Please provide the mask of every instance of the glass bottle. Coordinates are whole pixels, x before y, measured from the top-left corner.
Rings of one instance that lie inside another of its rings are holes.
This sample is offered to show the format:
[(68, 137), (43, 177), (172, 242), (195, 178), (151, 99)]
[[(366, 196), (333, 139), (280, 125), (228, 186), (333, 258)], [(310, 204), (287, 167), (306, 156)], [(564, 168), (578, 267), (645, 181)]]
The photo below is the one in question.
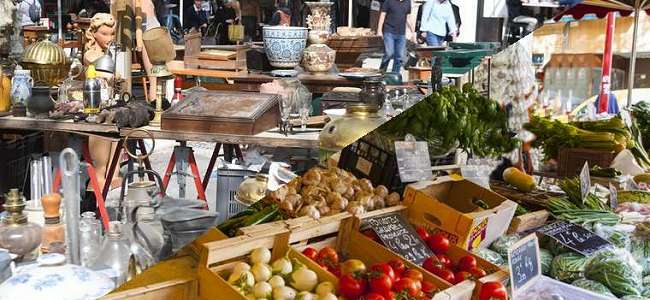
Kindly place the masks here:
[(92, 263), (98, 254), (100, 249), (101, 235), (101, 224), (96, 218), (94, 212), (85, 212), (81, 214), (81, 219), (79, 224), (80, 238), (80, 250), (81, 266), (88, 267)]
[(16, 189), (11, 189), (6, 195), (6, 201), (3, 206), (9, 215), (4, 218), (0, 231), (0, 248), (4, 248), (8, 250), (12, 253), (22, 257), (34, 251), (41, 243), (42, 237), (41, 233), (42, 229), (39, 225), (27, 221), (27, 216), (22, 212), (25, 206), (25, 202), (20, 192)]
[(59, 242), (65, 244), (65, 227), (60, 218), (60, 212), (61, 196), (55, 193), (43, 196), (41, 199), (43, 207), (45, 223), (42, 230), (42, 238), (41, 249), (42, 253), (49, 253), (51, 244)]
[(110, 269), (112, 277), (116, 284), (117, 287), (126, 281), (126, 280), (131, 252), (130, 249), (130, 242), (122, 230), (122, 224), (118, 221), (113, 221), (109, 223), (109, 228), (96, 259), (94, 261), (91, 265), (91, 269), (98, 271), (103, 271)]

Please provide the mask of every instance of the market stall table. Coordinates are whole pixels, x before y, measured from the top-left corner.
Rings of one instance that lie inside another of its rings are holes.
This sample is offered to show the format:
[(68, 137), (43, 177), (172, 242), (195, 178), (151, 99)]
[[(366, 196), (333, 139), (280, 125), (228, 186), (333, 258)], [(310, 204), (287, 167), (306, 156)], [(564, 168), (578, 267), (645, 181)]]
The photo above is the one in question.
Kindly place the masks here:
[[(297, 77), (301, 82), (304, 85), (313, 93), (324, 93), (332, 91), (335, 87), (357, 87), (359, 88), (363, 86), (363, 81), (358, 81), (350, 80), (335, 74), (320, 74), (300, 73)], [(250, 73), (244, 75), (231, 77), (234, 83), (239, 86), (242, 91), (259, 92), (261, 84), (269, 82), (279, 78), (281, 78), (263, 74), (254, 74)]]

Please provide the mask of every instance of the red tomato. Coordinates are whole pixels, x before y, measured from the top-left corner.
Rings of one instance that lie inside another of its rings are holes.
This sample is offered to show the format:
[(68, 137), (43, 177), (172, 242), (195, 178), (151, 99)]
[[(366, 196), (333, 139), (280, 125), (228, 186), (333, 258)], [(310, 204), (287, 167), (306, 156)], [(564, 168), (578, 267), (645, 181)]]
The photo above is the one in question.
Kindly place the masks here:
[(486, 271), (480, 268), (476, 267), (469, 270), (469, 274), (470, 272), (475, 279), (481, 278), (487, 275)]
[(470, 255), (468, 255), (460, 258), (458, 262), (458, 270), (461, 271), (468, 271), (472, 269), (477, 267), (477, 263), (476, 258)]
[(433, 272), (434, 269), (439, 267), (443, 265), (442, 264), (436, 255), (432, 255), (432, 256), (424, 260), (422, 267), (426, 270), (430, 272)]
[(403, 273), (402, 278), (410, 278), (416, 281), (421, 282), (423, 279), (423, 274), (419, 271), (415, 269), (408, 269)]
[(506, 288), (499, 282), (485, 282), (481, 287), (479, 295), (479, 300), (492, 300), (496, 299), (501, 300), (507, 300), (508, 298)]
[(396, 300), (398, 299), (395, 293), (391, 291), (390, 292), (382, 294), (382, 296), (383, 296), (385, 300)]
[(366, 286), (365, 280), (355, 278), (352, 274), (346, 274), (341, 277), (339, 281), (339, 286), (338, 291), (340, 295), (346, 298), (352, 299), (356, 299), (360, 297), (364, 293)]
[(419, 236), (423, 241), (427, 241), (430, 236), (429, 232), (423, 227), (421, 226), (416, 226), (416, 231)]
[(327, 270), (338, 278), (340, 278), (342, 274), (341, 270), (340, 265), (338, 266), (324, 266)]
[(392, 287), (393, 283), (390, 277), (383, 273), (373, 273), (368, 280), (369, 282), (369, 286), (371, 291), (376, 293), (383, 294), (390, 292)]
[(454, 284), (459, 283), (467, 279), (471, 279), (473, 277), (472, 274), (466, 271), (461, 271), (454, 273), (454, 276), (455, 282), (453, 282)]
[(385, 297), (380, 294), (372, 292), (370, 293), (365, 295), (360, 299), (367, 300), (386, 300)]
[(451, 259), (448, 256), (444, 254), (440, 254), (436, 256), (445, 268), (451, 269), (452, 265)]
[(412, 279), (407, 277), (403, 277), (403, 278), (398, 279), (393, 286), (393, 291), (394, 291), (399, 294), (403, 292), (405, 292), (409, 295), (414, 297), (419, 293), (419, 289), (417, 287), (416, 281)]
[(427, 294), (430, 294), (436, 291), (436, 286), (432, 283), (428, 281), (422, 281), (422, 291)]
[(370, 267), (370, 272), (373, 273), (382, 273), (387, 275), (391, 280), (392, 283), (396, 280), (396, 276), (394, 271), (392, 267), (387, 263), (377, 263), (379, 264), (375, 264)]
[(455, 278), (454, 274), (451, 270), (444, 268), (436, 268), (433, 273), (444, 280), (450, 283), (455, 283)]
[(437, 233), (435, 234), (430, 236), (427, 240), (427, 244), (432, 251), (436, 254), (443, 254), (447, 252), (449, 247), (449, 241), (445, 235), (441, 233)]
[(393, 259), (388, 262), (388, 263), (392, 268), (396, 276), (397, 277), (401, 277), (404, 272), (406, 268), (404, 262), (398, 259)]
[(339, 261), (338, 255), (337, 253), (333, 248), (329, 247), (324, 247), (319, 251), (317, 255), (316, 260), (319, 264), (324, 265), (330, 267), (334, 267), (338, 265)]
[(315, 262), (318, 252), (317, 250), (311, 247), (307, 247), (302, 251), (302, 255), (303, 254), (312, 260), (314, 260)]

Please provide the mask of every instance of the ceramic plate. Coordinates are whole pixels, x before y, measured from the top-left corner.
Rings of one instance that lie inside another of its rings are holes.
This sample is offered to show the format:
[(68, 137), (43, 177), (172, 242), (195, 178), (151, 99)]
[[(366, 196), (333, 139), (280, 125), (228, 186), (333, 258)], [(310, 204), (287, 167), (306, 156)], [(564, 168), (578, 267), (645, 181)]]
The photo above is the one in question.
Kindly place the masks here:
[(271, 75), (277, 77), (294, 77), (298, 75), (298, 72), (295, 70), (273, 70), (272, 72), (271, 70)]
[(352, 80), (357, 79), (357, 80), (366, 78), (371, 77), (381, 76), (381, 73), (377, 72), (342, 72), (338, 74), (338, 75)]

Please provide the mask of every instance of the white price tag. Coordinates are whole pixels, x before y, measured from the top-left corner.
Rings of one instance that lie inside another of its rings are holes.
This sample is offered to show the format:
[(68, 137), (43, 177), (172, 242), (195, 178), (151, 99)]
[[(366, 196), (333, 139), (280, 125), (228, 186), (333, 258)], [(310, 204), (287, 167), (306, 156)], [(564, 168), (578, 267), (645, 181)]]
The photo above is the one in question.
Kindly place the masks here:
[(404, 141), (395, 141), (395, 148), (396, 156), (400, 177), (400, 179), (403, 183), (429, 180), (433, 180), (433, 174), (431, 170), (431, 164), (427, 142), (417, 142), (412, 136), (408, 135)]

